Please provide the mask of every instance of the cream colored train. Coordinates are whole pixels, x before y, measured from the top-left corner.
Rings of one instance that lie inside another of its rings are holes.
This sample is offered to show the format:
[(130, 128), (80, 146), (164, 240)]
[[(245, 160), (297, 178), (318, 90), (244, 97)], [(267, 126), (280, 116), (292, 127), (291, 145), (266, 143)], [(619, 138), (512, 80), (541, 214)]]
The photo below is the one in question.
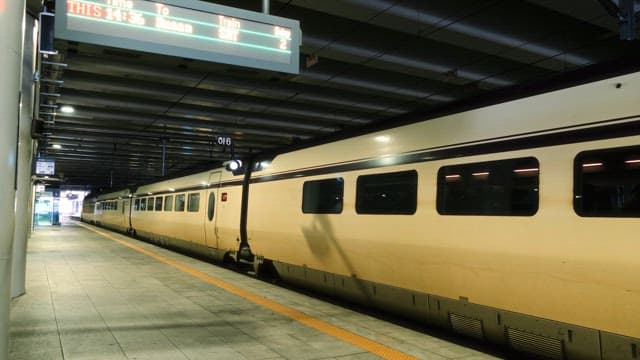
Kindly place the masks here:
[(633, 73), (294, 151), (251, 159), (242, 173), (219, 169), (98, 197), (92, 214), (94, 222), (171, 247), (177, 247), (222, 261), (251, 263), (257, 271), (271, 268), (283, 280), (423, 321), (434, 323), (466, 335), (509, 346), (516, 350), (558, 359), (638, 359), (640, 353), (640, 73)]

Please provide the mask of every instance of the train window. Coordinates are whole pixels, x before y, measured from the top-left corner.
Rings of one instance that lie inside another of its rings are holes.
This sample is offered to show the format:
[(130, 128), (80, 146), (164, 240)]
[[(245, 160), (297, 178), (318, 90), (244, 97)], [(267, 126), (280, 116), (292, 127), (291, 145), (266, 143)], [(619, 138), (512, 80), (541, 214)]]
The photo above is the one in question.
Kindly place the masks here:
[(163, 209), (163, 197), (161, 196), (157, 196), (155, 200), (155, 211), (162, 211)]
[(141, 211), (145, 211), (146, 209), (146, 205), (147, 201), (146, 198), (143, 198), (141, 199), (140, 200), (139, 210)]
[(537, 212), (539, 201), (539, 163), (534, 157), (521, 158), (441, 167), (438, 173), (437, 210), (441, 215), (489, 215), (512, 216), (532, 216)]
[(208, 202), (208, 218), (211, 222), (214, 216), (215, 200), (215, 195), (212, 191), (209, 195)]
[(154, 199), (155, 198), (151, 197), (147, 199), (147, 211), (153, 211), (154, 209)]
[(175, 196), (175, 205), (174, 210), (176, 211), (180, 211), (180, 212), (185, 210), (185, 194), (180, 194)]
[(574, 161), (574, 209), (578, 215), (588, 217), (640, 217), (640, 147), (627, 147), (583, 152), (577, 155)]
[(359, 176), (357, 180), (356, 207), (356, 212), (360, 214), (402, 214), (409, 215), (415, 213), (417, 206), (417, 180), (418, 176), (415, 170), (408, 171), (380, 174)]
[(134, 205), (133, 209), (134, 211), (138, 211), (139, 210), (140, 200), (141, 199), (136, 198), (134, 201)]
[(198, 193), (190, 193), (188, 197), (188, 206), (187, 204), (188, 209), (186, 209), (190, 212), (198, 212), (199, 210), (199, 206), (200, 194)]
[(308, 181), (303, 184), (303, 190), (302, 209), (303, 213), (341, 213), (343, 208), (343, 202), (344, 182), (343, 178), (336, 178), (334, 179), (329, 179), (313, 181)]
[(167, 195), (169, 196), (165, 196), (164, 203), (164, 211), (172, 211), (173, 201), (173, 195)]

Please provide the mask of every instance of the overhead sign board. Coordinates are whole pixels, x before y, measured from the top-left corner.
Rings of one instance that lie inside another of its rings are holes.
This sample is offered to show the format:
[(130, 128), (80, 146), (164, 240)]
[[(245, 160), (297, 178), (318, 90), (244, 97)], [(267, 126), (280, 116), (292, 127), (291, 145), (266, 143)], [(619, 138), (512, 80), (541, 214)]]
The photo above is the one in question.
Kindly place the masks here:
[(55, 173), (55, 161), (50, 159), (36, 159), (35, 172), (36, 175), (54, 175)]
[(170, 0), (157, 1), (139, 0), (57, 0), (56, 5), (55, 37), (61, 39), (203, 60), (299, 74), (299, 48), (301, 41), (301, 33), (298, 21), (251, 11), (198, 1)]

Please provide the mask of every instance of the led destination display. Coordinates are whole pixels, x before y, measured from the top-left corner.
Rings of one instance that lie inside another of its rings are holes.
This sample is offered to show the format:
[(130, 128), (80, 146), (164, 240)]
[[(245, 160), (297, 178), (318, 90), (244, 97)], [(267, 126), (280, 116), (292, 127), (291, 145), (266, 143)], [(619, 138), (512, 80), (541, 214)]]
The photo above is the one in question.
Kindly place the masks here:
[(55, 37), (69, 40), (204, 60), (293, 73), (299, 73), (299, 50), (301, 35), (298, 21), (199, 1), (185, 1), (165, 0), (161, 2), (142, 0), (67, 0), (57, 2)]

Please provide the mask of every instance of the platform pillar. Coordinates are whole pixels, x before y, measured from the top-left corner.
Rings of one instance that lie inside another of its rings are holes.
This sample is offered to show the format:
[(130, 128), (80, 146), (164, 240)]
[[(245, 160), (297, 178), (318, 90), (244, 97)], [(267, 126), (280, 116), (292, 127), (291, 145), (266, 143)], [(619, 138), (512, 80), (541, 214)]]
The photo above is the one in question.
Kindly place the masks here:
[(19, 121), (19, 102), (22, 55), (23, 21), (25, 14), (25, 0), (0, 0), (0, 56), (0, 121), (0, 268), (0, 359), (8, 359), (9, 331), (9, 319), (11, 280), (11, 263), (14, 228), (17, 153), (17, 140)]
[(25, 293), (26, 253), (31, 226), (32, 191), (31, 172), (33, 153), (33, 141), (31, 137), (31, 128), (33, 109), (33, 94), (34, 88), (33, 75), (35, 71), (35, 55), (37, 54), (34, 28), (35, 20), (32, 16), (26, 16), (25, 21), (24, 44), (22, 79), (22, 93), (20, 111), (20, 130), (18, 142), (18, 166), (16, 200), (16, 209), (12, 265), (12, 282), (11, 297), (15, 298)]

